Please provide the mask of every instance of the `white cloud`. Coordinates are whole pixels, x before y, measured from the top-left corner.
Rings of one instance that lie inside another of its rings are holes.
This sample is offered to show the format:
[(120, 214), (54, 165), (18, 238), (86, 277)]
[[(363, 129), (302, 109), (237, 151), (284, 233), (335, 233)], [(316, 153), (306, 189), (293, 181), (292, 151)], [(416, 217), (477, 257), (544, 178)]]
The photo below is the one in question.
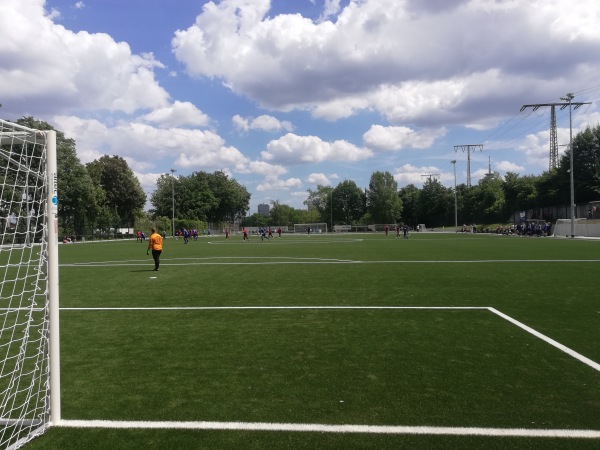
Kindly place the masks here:
[(297, 188), (302, 186), (301, 180), (297, 178), (290, 178), (286, 180), (282, 180), (275, 176), (267, 176), (263, 182), (257, 185), (256, 190), (259, 192), (275, 191), (284, 190), (288, 190), (292, 188)]
[(364, 160), (370, 158), (373, 154), (371, 150), (358, 147), (346, 141), (342, 140), (331, 142), (326, 142), (315, 136), (299, 136), (292, 133), (289, 133), (284, 136), (267, 144), (267, 150), (261, 153), (262, 157), (267, 161), (282, 163), (294, 164), (315, 163), (325, 161), (335, 161), (354, 162)]
[(344, 8), (338, 0), (325, 1), (323, 16), (335, 16), (335, 22), (324, 20), (314, 22), (299, 15), (269, 15), (270, 1), (229, 0), (207, 3), (193, 26), (177, 32), (172, 42), (174, 53), (191, 74), (219, 78), (236, 93), (247, 96), (263, 106), (280, 110), (302, 109), (311, 111), (317, 117), (333, 120), (351, 115), (361, 110), (376, 110), (394, 124), (410, 122), (437, 127), (441, 124), (459, 123), (482, 130), (494, 124), (493, 115), (481, 113), (487, 110), (498, 111), (497, 118), (525, 98), (552, 98), (564, 90), (564, 79), (577, 80), (576, 85), (594, 85), (594, 74), (600, 66), (600, 62), (591, 62), (589, 58), (600, 41), (600, 27), (596, 26), (600, 11), (600, 2), (589, 0), (568, 3), (560, 0), (522, 2), (514, 1), (463, 0), (427, 2), (384, 0), (350, 1)]
[(48, 113), (102, 109), (131, 113), (139, 109), (163, 107), (167, 105), (168, 94), (155, 80), (153, 71), (164, 66), (150, 54), (135, 55), (125, 42), (116, 43), (108, 34), (81, 32), (75, 33), (52, 22), (57, 14), (44, 12), (44, 0), (3, 0), (2, 11), (0, 15), (0, 59), (3, 63), (0, 67), (0, 96), (2, 100), (4, 114), (20, 115), (24, 110), (29, 114), (41, 115)]
[(209, 171), (227, 168), (239, 171), (247, 171), (250, 161), (238, 149), (226, 145), (220, 136), (212, 131), (193, 130), (178, 128), (165, 129), (153, 127), (147, 124), (123, 122), (110, 127), (96, 120), (88, 120), (70, 116), (58, 116), (54, 121), (66, 136), (76, 140), (79, 158), (85, 163), (97, 158), (103, 154), (117, 154), (129, 160), (133, 170), (141, 171), (155, 169), (154, 162), (164, 158), (174, 159), (177, 167)]
[(447, 182), (454, 179), (453, 173), (441, 171), (437, 166), (423, 166), (419, 167), (411, 164), (406, 164), (398, 168), (394, 169), (393, 174), (394, 178), (401, 186), (403, 185), (410, 184), (421, 185), (431, 177), (441, 182)]
[(506, 161), (502, 161), (496, 164), (496, 168), (504, 172), (508, 172), (521, 173), (526, 169), (523, 166), (512, 162)]
[(319, 20), (322, 21), (339, 13), (339, 12), (341, 8), (340, 4), (340, 0), (325, 0), (324, 5), (324, 10)]
[(246, 170), (240, 170), (241, 173), (250, 173), (268, 176), (277, 177), (281, 176), (288, 172), (286, 168), (280, 165), (271, 164), (263, 161), (253, 161), (248, 163)]
[(271, 132), (284, 131), (293, 131), (293, 125), (288, 121), (280, 121), (275, 117), (268, 115), (261, 115), (255, 118), (244, 118), (239, 115), (232, 116), (232, 121), (236, 129), (245, 132), (252, 130)]
[(436, 129), (427, 129), (417, 131), (407, 127), (398, 127), (396, 126), (386, 127), (379, 125), (372, 125), (370, 129), (363, 135), (363, 141), (369, 147), (384, 150), (401, 150), (407, 148), (423, 149), (431, 147), (437, 138), (444, 136), (446, 133), (446, 128)]
[(185, 102), (177, 101), (171, 105), (157, 109), (143, 116), (143, 120), (157, 125), (163, 128), (190, 126), (204, 127), (210, 125), (210, 118), (190, 102)]
[(332, 174), (328, 175), (323, 173), (310, 173), (306, 180), (309, 184), (326, 186), (331, 185), (333, 180), (339, 179), (339, 176), (336, 174)]
[(77, 1), (74, 5), (73, 7), (76, 9), (82, 9), (86, 6), (85, 5), (83, 1)]

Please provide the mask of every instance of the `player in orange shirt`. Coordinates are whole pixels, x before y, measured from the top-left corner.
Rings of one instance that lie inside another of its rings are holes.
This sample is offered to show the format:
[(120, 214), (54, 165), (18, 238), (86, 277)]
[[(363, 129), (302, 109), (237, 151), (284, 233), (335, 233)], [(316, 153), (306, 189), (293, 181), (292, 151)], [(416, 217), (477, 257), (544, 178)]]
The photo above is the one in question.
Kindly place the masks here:
[(152, 255), (154, 260), (155, 266), (154, 271), (159, 271), (160, 260), (160, 256), (162, 252), (163, 245), (162, 244), (163, 239), (156, 231), (154, 228), (152, 228), (147, 251), (147, 256), (152, 249)]

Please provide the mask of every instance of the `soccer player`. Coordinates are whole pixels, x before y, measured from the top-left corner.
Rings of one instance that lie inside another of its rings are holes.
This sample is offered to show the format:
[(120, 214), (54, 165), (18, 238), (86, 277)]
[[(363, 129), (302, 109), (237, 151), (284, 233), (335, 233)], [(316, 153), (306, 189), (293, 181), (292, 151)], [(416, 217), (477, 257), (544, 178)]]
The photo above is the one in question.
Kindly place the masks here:
[(229, 227), (226, 227), (225, 232), (225, 239), (229, 239)]
[(152, 228), (147, 251), (148, 256), (151, 249), (154, 262), (155, 266), (154, 271), (159, 271), (160, 260), (160, 256), (162, 252), (162, 247), (163, 247), (162, 243), (163, 241), (162, 237), (158, 234), (154, 228)]
[(282, 231), (281, 227), (278, 227), (277, 232), (280, 239), (281, 237)]
[(388, 236), (389, 231), (389, 227), (386, 223), (385, 228), (385, 235)]
[(247, 235), (247, 230), (244, 226), (243, 231), (243, 241), (249, 240), (248, 233)]

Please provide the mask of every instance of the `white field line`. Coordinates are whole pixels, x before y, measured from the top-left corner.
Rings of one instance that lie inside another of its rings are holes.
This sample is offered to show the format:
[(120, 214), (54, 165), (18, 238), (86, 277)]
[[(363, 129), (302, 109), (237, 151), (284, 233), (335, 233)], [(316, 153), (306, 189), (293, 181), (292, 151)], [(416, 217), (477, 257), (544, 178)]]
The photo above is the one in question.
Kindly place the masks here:
[[(312, 264), (469, 264), (494, 263), (599, 263), (600, 259), (574, 260), (545, 259), (492, 260), (448, 260), (444, 261), (436, 260), (375, 260), (371, 261), (367, 260), (350, 260), (307, 258), (278, 257), (274, 258), (265, 257), (262, 261), (259, 257), (247, 257), (243, 258), (233, 257), (226, 257), (224, 258), (193, 258), (171, 259), (161, 259), (161, 266), (202, 265), (275, 265), (279, 264), (283, 265)], [(152, 260), (131, 260), (127, 261), (115, 261), (80, 263), (64, 264), (60, 264), (60, 267), (108, 267), (147, 266), (153, 264)], [(221, 259), (252, 259), (255, 261), (221, 261)], [(173, 261), (186, 261), (179, 263)]]
[(63, 427), (86, 428), (107, 428), (124, 429), (128, 428), (147, 429), (176, 429), (209, 430), (260, 431), (314, 432), (327, 433), (350, 433), (439, 435), (525, 437), (558, 438), (586, 438), (595, 439), (600, 438), (600, 430), (533, 429), (509, 428), (442, 427), (422, 426), (351, 425), (275, 423), (227, 422), (213, 422), (209, 421), (189, 422), (143, 421), (71, 420), (62, 420), (52, 425)]
[(494, 308), (491, 307), (487, 309), (493, 313), (542, 340), (560, 350), (598, 371), (600, 371), (600, 364), (580, 354), (558, 342), (539, 332)]
[(246, 306), (201, 306), (195, 307), (190, 307), (61, 307), (60, 311), (175, 311), (179, 310), (183, 311), (206, 310), (488, 310), (488, 307), (455, 307), (451, 306), (427, 307), (405, 306)]
[(600, 372), (600, 364), (586, 357), (526, 325), (492, 307), (427, 306), (199, 306), (197, 307), (88, 307), (61, 307), (60, 310), (65, 311), (141, 311), (192, 310), (307, 310), (311, 309), (316, 310), (486, 310), (504, 319), (545, 342), (564, 352), (583, 363)]
[(260, 240), (260, 237), (253, 236), (250, 240), (245, 242), (236, 240), (230, 241), (223, 240), (217, 241), (209, 241), (208, 244), (215, 245), (239, 245), (262, 244), (272, 241), (277, 243), (277, 245), (296, 244), (303, 244), (301, 245), (310, 244), (349, 243), (363, 242), (365, 240), (361, 238), (345, 238), (324, 240), (325, 238), (310, 239), (307, 237), (302, 238), (284, 239), (280, 240), (275, 237), (268, 239)]
[[(600, 430), (531, 429), (515, 428), (438, 427), (426, 426), (360, 425), (306, 424), (282, 423), (216, 422), (209, 421), (189, 422), (147, 421), (69, 420), (62, 420), (53, 426), (80, 428), (153, 429), (229, 430), (238, 431), (277, 431), (300, 432), (392, 434), (449, 435), (503, 437), (565, 438), (579, 438), (600, 439)], [(148, 307), (60, 308), (66, 311), (141, 310), (280, 310), (317, 309), (346, 310), (487, 310), (517, 326), (593, 368), (600, 371), (600, 365), (492, 307), (465, 307), (443, 306), (436, 307), (402, 306), (250, 306), (246, 307), (233, 306), (229, 307)]]

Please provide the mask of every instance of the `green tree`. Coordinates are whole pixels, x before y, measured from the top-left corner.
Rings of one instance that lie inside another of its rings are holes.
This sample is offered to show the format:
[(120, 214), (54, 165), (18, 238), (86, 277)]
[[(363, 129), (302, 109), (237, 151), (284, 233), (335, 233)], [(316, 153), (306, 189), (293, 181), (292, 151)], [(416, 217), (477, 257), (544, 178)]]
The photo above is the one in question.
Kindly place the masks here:
[(290, 227), (297, 223), (304, 223), (303, 211), (294, 208), (290, 206), (279, 203), (279, 201), (272, 201), (271, 203), (270, 218), (269, 223), (274, 226), (283, 226)]
[(46, 122), (37, 120), (32, 117), (23, 117), (16, 122), (20, 125), (39, 130), (56, 130), (57, 163), (58, 216), (60, 232), (67, 235), (81, 235), (90, 233), (96, 225), (96, 221), (101, 213), (100, 203), (104, 197), (103, 192), (94, 185), (86, 168), (80, 161), (76, 154), (75, 140), (66, 138), (63, 132), (54, 129), (51, 125)]
[(432, 178), (425, 182), (420, 197), (420, 209), (419, 216), (421, 221), (429, 227), (437, 227), (446, 225), (454, 222), (453, 218), (454, 206), (454, 198), (452, 189), (444, 187), (438, 180)]
[[(600, 199), (600, 125), (596, 125), (594, 128), (588, 127), (576, 135), (573, 140), (573, 154), (574, 180), (576, 199), (577, 204), (592, 201), (596, 201)], [(570, 150), (568, 150), (561, 161), (561, 165), (570, 165)]]
[(233, 222), (236, 217), (240, 217), (245, 215), (249, 208), (250, 195), (246, 189), (234, 179), (230, 179), (223, 171), (218, 171), (211, 174), (207, 175), (207, 180), (208, 186), (216, 202), (207, 215), (208, 220), (214, 222), (222, 221)]
[(402, 201), (403, 211), (401, 218), (403, 222), (412, 226), (416, 226), (419, 222), (420, 204), (421, 191), (413, 184), (410, 184), (400, 189), (399, 195)]
[[(331, 223), (331, 197), (333, 190), (333, 188), (329, 186), (318, 185), (315, 191), (308, 189), (308, 197), (303, 203), (309, 211), (318, 211), (319, 217), (315, 222), (322, 222)], [(309, 223), (308, 222), (301, 222), (295, 222), (298, 223)]]
[(114, 224), (115, 227), (133, 227), (135, 220), (136, 214), (143, 210), (146, 200), (146, 195), (141, 187), (139, 181), (124, 159), (119, 156), (108, 156), (106, 155), (86, 165), (90, 175), (96, 186), (100, 186), (105, 193), (105, 210), (113, 211), (117, 221)]
[(521, 211), (538, 206), (538, 194), (537, 185), (539, 177), (531, 175), (522, 177), (517, 174), (509, 171), (505, 176), (502, 186), (505, 200), (504, 217), (508, 218)]
[(367, 193), (367, 209), (373, 221), (380, 224), (387, 223), (395, 223), (397, 219), (401, 217), (402, 209), (402, 200), (399, 195), (398, 190), (398, 185), (390, 172), (381, 172), (377, 171), (372, 174)]
[(253, 227), (263, 227), (267, 226), (269, 222), (269, 218), (259, 213), (255, 213), (250, 216), (242, 218), (241, 224), (242, 226)]
[(345, 224), (349, 225), (360, 219), (366, 213), (366, 197), (364, 192), (358, 187), (354, 181), (346, 180), (337, 185), (333, 191), (333, 214), (335, 218), (339, 217)]
[(247, 190), (234, 179), (229, 179), (227, 175), (219, 171), (211, 174), (204, 172), (195, 172), (188, 176), (173, 177), (169, 174), (162, 175), (158, 178), (156, 189), (151, 195), (150, 200), (153, 207), (151, 211), (154, 215), (172, 216), (173, 204), (173, 195), (175, 202), (175, 218), (180, 219), (204, 220), (210, 222), (232, 222), (238, 217), (243, 217), (249, 208), (250, 195)]
[(504, 222), (507, 218), (503, 216), (505, 209), (505, 203), (503, 187), (503, 181), (497, 174), (496, 176), (486, 177), (480, 180), (477, 186), (472, 187), (473, 199), (473, 222), (478, 223)]

